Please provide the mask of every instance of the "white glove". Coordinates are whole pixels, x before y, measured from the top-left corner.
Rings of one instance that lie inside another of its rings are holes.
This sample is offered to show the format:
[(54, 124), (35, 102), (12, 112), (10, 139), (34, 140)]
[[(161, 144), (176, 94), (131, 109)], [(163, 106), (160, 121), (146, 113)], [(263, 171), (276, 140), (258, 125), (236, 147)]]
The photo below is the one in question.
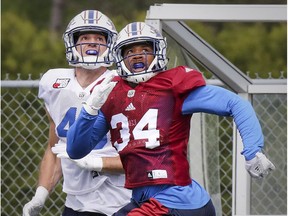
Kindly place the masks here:
[(253, 178), (262, 178), (267, 175), (269, 174), (269, 172), (275, 169), (275, 167), (272, 162), (268, 159), (267, 158), (263, 153), (259, 152), (258, 152), (254, 158), (248, 161), (246, 161), (245, 169), (246, 167), (246, 169)]
[(87, 100), (87, 101), (83, 103), (83, 106), (86, 111), (87, 112), (91, 115), (97, 115), (98, 113), (98, 111), (106, 101), (108, 97), (108, 96), (113, 89), (117, 83), (118, 82), (111, 82), (115, 75), (114, 74), (110, 74), (112, 75), (106, 77), (101, 83), (101, 84), (95, 86), (90, 96)]
[(23, 208), (23, 216), (38, 216), (40, 212), (43, 207), (46, 200), (49, 194), (48, 190), (44, 187), (43, 186), (39, 186), (37, 189), (35, 194), (31, 201), (25, 204), (25, 205)]
[(97, 157), (93, 155), (88, 155), (80, 159), (71, 159), (68, 155), (66, 151), (65, 153), (61, 153), (57, 154), (57, 157), (60, 158), (64, 158), (69, 159), (72, 161), (81, 168), (84, 169), (91, 171), (94, 171), (101, 172), (101, 171), (103, 167), (103, 161), (101, 157)]
[(66, 151), (66, 144), (62, 143), (60, 143), (62, 144), (58, 143), (54, 145), (55, 146), (51, 148), (52, 152), (55, 154), (65, 153)]

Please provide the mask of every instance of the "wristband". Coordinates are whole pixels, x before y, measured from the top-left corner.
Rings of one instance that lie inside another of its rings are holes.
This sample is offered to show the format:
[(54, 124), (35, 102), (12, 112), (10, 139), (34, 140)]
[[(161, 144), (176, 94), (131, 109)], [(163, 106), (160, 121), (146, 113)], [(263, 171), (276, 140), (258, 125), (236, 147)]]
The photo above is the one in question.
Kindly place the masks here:
[(95, 115), (94, 116), (98, 114), (98, 109), (95, 108), (89, 105), (85, 102), (84, 101), (83, 106), (84, 108), (87, 113), (91, 115)]
[(34, 196), (36, 198), (44, 204), (49, 194), (48, 190), (46, 188), (42, 186), (38, 186), (36, 190), (36, 192)]
[(95, 158), (94, 161), (96, 167), (97, 167), (96, 171), (101, 172), (103, 167), (103, 162), (102, 158)]

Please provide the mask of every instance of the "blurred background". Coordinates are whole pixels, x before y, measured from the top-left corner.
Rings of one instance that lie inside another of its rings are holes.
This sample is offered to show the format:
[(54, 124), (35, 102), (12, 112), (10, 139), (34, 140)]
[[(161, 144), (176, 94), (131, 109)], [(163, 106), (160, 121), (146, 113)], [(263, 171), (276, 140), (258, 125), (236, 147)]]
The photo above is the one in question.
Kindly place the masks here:
[[(29, 0), (29, 2), (21, 0), (1, 0), (1, 17), (2, 21), (1, 30), (1, 48), (2, 53), (1, 58), (1, 79), (5, 78), (8, 72), (11, 80), (17, 78), (17, 74), (21, 74), (21, 78), (26, 78), (30, 73), (33, 79), (38, 79), (40, 74), (46, 72), (49, 68), (62, 67), (66, 67), (67, 64), (64, 53), (64, 45), (62, 39), (62, 35), (69, 21), (77, 14), (86, 9), (94, 9), (99, 10), (112, 19), (119, 32), (127, 23), (135, 21), (144, 21), (149, 6), (158, 3), (167, 3), (216, 4), (287, 4), (286, 0), (176, 0), (157, 0), (134, 0), (128, 2), (124, 0), (107, 0), (103, 1), (97, 0), (47, 0), (43, 1), (35, 0)], [(287, 67), (286, 63), (287, 55), (286, 49), (287, 45), (287, 28), (286, 23), (210, 23), (188, 22), (189, 26), (213, 46), (228, 59), (243, 71), (262, 72), (270, 72), (277, 77), (279, 76), (279, 71), (286, 71)], [(179, 10), (174, 13), (181, 13)]]

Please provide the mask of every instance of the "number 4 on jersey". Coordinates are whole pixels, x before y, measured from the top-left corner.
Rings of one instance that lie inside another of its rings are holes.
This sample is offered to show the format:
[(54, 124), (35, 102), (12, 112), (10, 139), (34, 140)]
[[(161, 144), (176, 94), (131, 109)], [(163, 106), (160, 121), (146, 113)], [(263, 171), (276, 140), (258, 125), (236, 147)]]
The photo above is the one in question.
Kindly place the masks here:
[(76, 107), (71, 107), (66, 113), (60, 124), (59, 124), (57, 128), (57, 132), (59, 137), (65, 137), (67, 136), (67, 132), (70, 127), (75, 121), (76, 117), (76, 113), (77, 109)]

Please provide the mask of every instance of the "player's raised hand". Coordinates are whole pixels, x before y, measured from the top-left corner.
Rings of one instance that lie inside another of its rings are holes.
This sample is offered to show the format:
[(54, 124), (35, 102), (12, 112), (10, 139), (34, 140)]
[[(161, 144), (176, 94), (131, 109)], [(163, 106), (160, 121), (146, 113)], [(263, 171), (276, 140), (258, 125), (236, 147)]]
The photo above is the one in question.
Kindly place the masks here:
[(108, 97), (108, 96), (113, 89), (117, 83), (118, 82), (111, 82), (115, 75), (114, 74), (110, 74), (112, 75), (106, 77), (101, 83), (101, 84), (95, 86), (90, 96), (87, 101), (83, 104), (84, 108), (89, 114), (93, 115), (97, 115), (98, 113), (98, 111), (106, 101)]
[(258, 152), (254, 158), (248, 161), (246, 161), (245, 169), (246, 167), (246, 169), (253, 178), (262, 178), (267, 175), (273, 170), (275, 169), (275, 168), (274, 164), (263, 154), (264, 153)]

